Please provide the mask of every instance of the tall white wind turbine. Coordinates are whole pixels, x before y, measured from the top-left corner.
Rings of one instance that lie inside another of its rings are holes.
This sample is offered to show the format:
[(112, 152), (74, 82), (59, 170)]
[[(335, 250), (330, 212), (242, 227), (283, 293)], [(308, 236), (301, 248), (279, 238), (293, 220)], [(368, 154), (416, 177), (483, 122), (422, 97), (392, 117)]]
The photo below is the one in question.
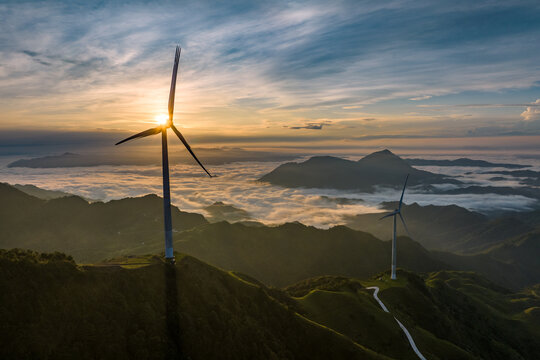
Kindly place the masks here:
[(397, 209), (390, 213), (380, 218), (379, 220), (389, 217), (393, 216), (393, 228), (392, 251), (391, 275), (392, 280), (396, 280), (396, 224), (397, 226), (396, 216), (399, 216), (407, 233), (410, 235), (407, 227), (403, 217), (401, 213), (402, 204), (403, 202), (403, 198), (409, 174), (407, 175), (404, 185), (399, 203)]
[(164, 213), (165, 253), (165, 258), (174, 264), (174, 259), (172, 239), (171, 201), (170, 196), (169, 171), (167, 137), (167, 129), (171, 128), (195, 160), (210, 177), (213, 177), (206, 169), (196, 156), (184, 137), (173, 123), (174, 106), (176, 82), (181, 49), (178, 45), (176, 49), (172, 75), (168, 106), (168, 119), (166, 123), (157, 127), (153, 128), (147, 130), (129, 137), (115, 144), (118, 145), (127, 141), (152, 135), (161, 134), (162, 140), (162, 162)]

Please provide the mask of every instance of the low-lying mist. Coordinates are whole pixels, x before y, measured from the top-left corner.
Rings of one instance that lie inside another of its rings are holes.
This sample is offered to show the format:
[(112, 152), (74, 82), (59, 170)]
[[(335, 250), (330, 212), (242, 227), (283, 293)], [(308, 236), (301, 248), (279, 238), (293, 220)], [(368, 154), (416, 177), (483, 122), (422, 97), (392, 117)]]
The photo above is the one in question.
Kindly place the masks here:
[[(379, 203), (399, 200), (400, 189), (382, 188), (372, 194), (326, 189), (289, 189), (258, 182), (256, 180), (279, 165), (282, 162), (238, 162), (230, 164), (212, 165), (209, 170), (218, 176), (210, 179), (195, 165), (171, 165), (171, 182), (172, 202), (182, 210), (208, 215), (204, 208), (216, 202), (221, 202), (249, 212), (250, 219), (267, 224), (277, 224), (296, 221), (309, 225), (325, 228), (344, 223), (345, 216), (383, 211)], [(95, 200), (104, 201), (153, 193), (161, 195), (161, 167), (156, 165), (140, 166), (104, 166), (38, 169), (20, 168), (7, 168), (3, 161), (0, 171), (1, 181), (13, 184), (32, 184), (46, 189), (59, 190)], [(412, 188), (407, 190), (404, 199), (405, 203), (411, 203), (443, 205), (454, 204), (473, 210), (483, 212), (510, 210), (529, 210), (534, 204), (536, 200), (517, 195), (471, 194), (452, 195), (430, 194)], [(460, 180), (483, 185), (489, 182), (483, 173), (487, 169), (465, 168), (436, 168), (437, 172), (446, 172), (456, 176), (461, 176)]]

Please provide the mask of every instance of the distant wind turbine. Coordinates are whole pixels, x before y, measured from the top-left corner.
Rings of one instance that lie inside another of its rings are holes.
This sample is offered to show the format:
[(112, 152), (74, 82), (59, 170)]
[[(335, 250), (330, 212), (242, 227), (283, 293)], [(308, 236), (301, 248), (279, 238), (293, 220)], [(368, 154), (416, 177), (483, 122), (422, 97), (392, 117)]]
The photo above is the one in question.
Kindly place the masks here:
[(161, 133), (162, 137), (162, 164), (163, 186), (164, 223), (165, 233), (165, 258), (174, 264), (172, 238), (171, 203), (170, 196), (169, 173), (167, 135), (167, 129), (171, 128), (195, 160), (210, 177), (212, 176), (203, 165), (196, 156), (187, 141), (173, 123), (173, 118), (175, 94), (176, 80), (181, 49), (178, 45), (176, 49), (172, 75), (171, 85), (168, 106), (168, 120), (163, 124), (157, 127), (153, 128), (147, 130), (129, 137), (115, 144), (118, 145), (131, 140)]
[(392, 252), (391, 276), (392, 281), (396, 279), (396, 220), (396, 216), (399, 216), (407, 233), (410, 237), (410, 234), (407, 227), (403, 217), (401, 213), (402, 204), (403, 202), (403, 198), (409, 174), (407, 174), (403, 189), (399, 203), (398, 208), (392, 212), (380, 218), (379, 220), (389, 217), (393, 216), (393, 229)]

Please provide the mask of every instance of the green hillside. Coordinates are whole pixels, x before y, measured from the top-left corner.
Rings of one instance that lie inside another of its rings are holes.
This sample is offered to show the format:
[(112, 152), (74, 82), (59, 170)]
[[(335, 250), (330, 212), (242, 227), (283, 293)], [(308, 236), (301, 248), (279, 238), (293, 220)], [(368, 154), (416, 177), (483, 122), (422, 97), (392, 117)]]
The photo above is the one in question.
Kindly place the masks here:
[[(460, 272), (435, 272), (422, 277), (409, 272), (398, 271), (398, 281), (391, 281), (386, 273), (365, 281), (345, 278), (323, 277), (306, 280), (285, 289), (298, 302), (299, 310), (308, 317), (348, 336), (358, 343), (367, 344), (376, 351), (401, 359), (417, 359), (405, 337), (394, 320), (394, 315), (408, 328), (422, 354), (428, 359), (533, 359), (540, 350), (540, 317), (538, 313), (540, 296), (532, 289), (517, 293), (501, 288), (476, 274)], [(368, 286), (378, 286), (381, 290), (378, 295), (392, 314), (385, 313), (374, 300)]]
[[(337, 275), (359, 277), (368, 277), (388, 268), (391, 251), (390, 242), (382, 242), (370, 234), (352, 230), (341, 225), (327, 230), (319, 229), (297, 223), (290, 223), (274, 227), (250, 227), (239, 224), (230, 224), (225, 221), (194, 228), (181, 234), (181, 240), (176, 240), (174, 245), (177, 250), (194, 256), (222, 268), (238, 271), (249, 275), (269, 285), (281, 287), (311, 277), (321, 275)], [(447, 269), (447, 265), (431, 257), (430, 253), (415, 242), (405, 237), (399, 239), (400, 267), (423, 272)], [(155, 251), (159, 251), (161, 247), (156, 247)]]
[(45, 200), (49, 200), (57, 198), (69, 196), (73, 196), (74, 195), (65, 192), (52, 190), (48, 190), (37, 187), (33, 185), (28, 184), (24, 185), (18, 184), (14, 184), (13, 187), (32, 196)]
[(392, 315), (383, 311), (373, 297), (371, 291), (364, 288), (363, 283), (357, 280), (343, 277), (323, 276), (302, 281), (285, 289), (296, 300), (298, 310), (307, 317), (317, 322), (348, 336), (355, 341), (362, 344), (369, 344), (372, 349), (376, 351), (398, 359), (417, 359), (401, 330), (397, 325)]
[[(242, 272), (273, 286), (284, 286), (314, 276), (335, 275), (365, 278), (388, 269), (391, 250), (389, 241), (381, 241), (370, 234), (341, 226), (325, 230), (294, 223), (274, 227), (231, 224), (224, 222), (209, 224), (201, 215), (182, 212), (173, 206), (173, 220), (175, 249), (194, 256), (225, 269)], [(0, 248), (26, 248), (39, 251), (59, 251), (72, 254), (75, 260), (82, 263), (94, 263), (101, 260), (125, 255), (158, 254), (163, 252), (162, 217), (162, 200), (154, 195), (107, 202), (89, 203), (78, 197), (67, 197), (46, 201), (35, 198), (9, 186), (0, 184)], [(398, 265), (405, 269), (418, 272), (446, 270), (460, 270), (475, 271), (503, 286), (514, 289), (537, 283), (540, 275), (534, 256), (540, 252), (533, 247), (528, 248), (530, 261), (519, 262), (521, 252), (517, 243), (503, 256), (489, 253), (466, 256), (446, 252), (428, 251), (419, 244), (406, 237), (398, 237)], [(527, 224), (535, 224), (534, 219), (527, 219)]]
[[(397, 317), (409, 330), (421, 352), (429, 359), (533, 359), (540, 350), (540, 285), (518, 292), (506, 290), (473, 273), (447, 271), (418, 275), (399, 269), (397, 281), (390, 281), (387, 272), (366, 280), (329, 276), (307, 279), (281, 290), (267, 287), (249, 276), (220, 270), (190, 256), (176, 254), (176, 266), (167, 265), (157, 256), (119, 258), (95, 265), (81, 267), (75, 264), (72, 258), (60, 253), (45, 254), (14, 249), (0, 251), (0, 336), (0, 359), (134, 359), (166, 358), (172, 359), (412, 359), (416, 357), (393, 317)], [(369, 286), (379, 286), (379, 296), (391, 313), (385, 313), (374, 300)]]
[[(329, 275), (366, 278), (388, 269), (391, 252), (391, 241), (382, 241), (367, 233), (352, 230), (344, 226), (339, 226), (325, 230), (294, 223), (273, 227), (250, 227), (239, 224), (221, 222), (197, 227), (179, 234), (174, 244), (175, 249), (199, 258), (223, 268), (238, 271), (252, 276), (269, 285), (281, 287), (311, 277)], [(447, 252), (429, 251), (416, 242), (406, 237), (398, 237), (398, 267), (417, 272), (427, 272), (445, 270), (457, 270), (476, 271), (494, 282), (511, 289), (517, 289), (536, 283), (540, 272), (533, 264), (518, 264), (516, 260), (508, 261), (502, 258), (498, 259), (490, 254), (468, 255), (459, 255)], [(148, 252), (156, 253), (162, 250), (159, 244)], [(532, 257), (539, 252), (531, 252)]]
[[(422, 206), (415, 203), (408, 205), (404, 204), (402, 210), (410, 232), (414, 239), (428, 249), (432, 250), (449, 251), (464, 254), (471, 254), (483, 252), (494, 246), (512, 238), (519, 236), (540, 228), (540, 217), (538, 211), (518, 213), (509, 213), (496, 218), (489, 218), (479, 213), (454, 205), (442, 206), (430, 205)], [(380, 221), (381, 213), (352, 215), (346, 219), (345, 225), (354, 229), (368, 232), (382, 239), (391, 238), (391, 219)], [(385, 209), (390, 211), (396, 208), (397, 203), (383, 203)], [(406, 235), (404, 228), (398, 223), (398, 234)]]
[[(514, 293), (495, 285), (473, 273), (453, 272), (432, 273), (428, 278), (422, 279), (413, 274), (407, 274), (409, 286), (388, 288), (382, 291), (379, 296), (400, 319), (406, 326), (415, 328), (414, 334), (422, 333), (424, 329), (438, 338), (444, 339), (481, 358), (496, 359), (533, 359), (540, 351), (540, 343), (538, 339), (540, 323), (532, 321), (524, 321), (523, 314), (531, 306), (539, 306), (540, 298), (526, 293)], [(420, 336), (416, 344), (421, 348), (428, 347), (429, 339)]]
[(252, 219), (250, 214), (246, 211), (233, 206), (234, 205), (225, 204), (222, 202), (218, 201), (209, 206), (205, 207), (204, 210), (210, 215), (206, 218), (211, 222), (227, 221), (230, 222), (249, 221)]
[[(456, 250), (463, 239), (476, 229), (488, 223), (489, 219), (483, 215), (455, 205), (443, 206), (430, 205), (422, 206), (415, 203), (409, 205), (403, 204), (402, 211), (412, 237), (426, 248), (440, 250)], [(391, 237), (391, 219), (379, 221), (381, 213), (363, 214), (347, 217), (345, 225), (354, 229), (369, 232), (382, 239), (387, 239)], [(397, 207), (397, 203), (384, 203), (384, 208), (390, 211)], [(398, 234), (407, 235), (402, 225), (398, 224)]]
[(487, 253), (492, 257), (498, 260), (527, 270), (531, 283), (540, 283), (540, 231), (535, 231), (515, 238), (493, 247)]
[[(148, 242), (163, 243), (163, 210), (162, 199), (155, 195), (111, 201), (106, 203), (99, 202), (89, 203), (80, 197), (72, 196), (59, 198), (46, 201), (26, 194), (9, 185), (0, 183), (0, 248), (27, 248), (39, 251), (60, 251), (71, 254), (78, 262), (94, 262), (107, 258), (127, 254), (144, 254)], [(173, 228), (176, 232), (208, 223), (202, 215), (182, 212), (176, 208), (172, 206)]]
[(304, 318), (270, 296), (265, 289), (208, 265), (192, 257), (177, 255), (177, 265), (173, 267), (151, 257), (142, 259), (151, 265), (128, 270), (115, 266), (95, 266), (79, 267), (68, 257), (62, 254), (45, 254), (16, 250), (0, 250), (0, 336), (0, 359), (175, 359), (384, 359), (372, 351), (329, 329)]

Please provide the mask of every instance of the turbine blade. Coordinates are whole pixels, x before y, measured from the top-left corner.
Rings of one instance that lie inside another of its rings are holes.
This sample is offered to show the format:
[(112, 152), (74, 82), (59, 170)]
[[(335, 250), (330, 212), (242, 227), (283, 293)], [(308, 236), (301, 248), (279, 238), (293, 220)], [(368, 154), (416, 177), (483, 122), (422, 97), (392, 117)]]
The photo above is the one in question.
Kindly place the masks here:
[(171, 125), (172, 129), (185, 146), (186, 148), (190, 153), (196, 161), (202, 168), (210, 177), (213, 177), (207, 170), (199, 160), (194, 153), (189, 145), (186, 140), (177, 128), (172, 124)]
[(129, 137), (115, 144), (115, 146), (133, 139), (145, 137), (156, 134), (160, 133), (162, 130), (162, 128), (163, 127), (159, 126), (158, 127), (150, 129), (147, 130)]
[(174, 110), (175, 92), (177, 73), (178, 68), (181, 49), (178, 45), (176, 48), (175, 58), (173, 68), (171, 83), (169, 99), (168, 105), (169, 119), (172, 123), (173, 114)]
[(403, 198), (406, 186), (408, 180), (409, 174), (407, 174), (403, 189), (400, 200), (398, 208), (398, 210), (401, 210)]
[(382, 219), (396, 215), (398, 213), (395, 211), (393, 212), (388, 214), (380, 218), (379, 220), (383, 220)]
[(412, 237), (408, 229), (403, 217), (400, 212), (398, 213), (400, 218), (407, 233), (410, 238), (412, 238)]

